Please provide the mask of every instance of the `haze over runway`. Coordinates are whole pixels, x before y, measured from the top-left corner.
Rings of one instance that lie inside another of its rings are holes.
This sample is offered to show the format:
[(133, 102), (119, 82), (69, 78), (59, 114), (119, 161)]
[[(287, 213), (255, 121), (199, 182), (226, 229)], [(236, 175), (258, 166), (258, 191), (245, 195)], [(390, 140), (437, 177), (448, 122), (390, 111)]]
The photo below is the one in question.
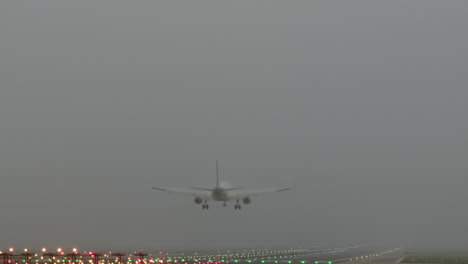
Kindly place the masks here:
[[(388, 246), (461, 247), (468, 243), (467, 223), (468, 97), (468, 2), (431, 0), (355, 1), (90, 1), (7, 1), (0, 3), (0, 247), (103, 247), (126, 248), (299, 247), (303, 245), (363, 244)], [(292, 186), (290, 191), (258, 198), (239, 212), (213, 204), (214, 210), (202, 210), (191, 199), (155, 192), (150, 186), (213, 186), (215, 160), (220, 160), (222, 180), (241, 187)]]

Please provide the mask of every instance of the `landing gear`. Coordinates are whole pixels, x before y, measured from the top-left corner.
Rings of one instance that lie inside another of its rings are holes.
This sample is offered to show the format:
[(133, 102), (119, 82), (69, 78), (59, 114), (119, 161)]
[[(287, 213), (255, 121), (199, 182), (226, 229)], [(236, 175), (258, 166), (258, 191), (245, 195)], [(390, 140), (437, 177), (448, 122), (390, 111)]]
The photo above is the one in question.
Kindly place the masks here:
[(206, 200), (202, 206), (202, 210), (206, 210), (204, 209), (208, 210), (209, 208), (209, 204), (208, 206), (207, 202)]
[(235, 210), (241, 210), (241, 206), (239, 202), (239, 198), (238, 198), (234, 207)]
[(223, 207), (227, 207), (227, 203), (225, 201), (223, 204)]

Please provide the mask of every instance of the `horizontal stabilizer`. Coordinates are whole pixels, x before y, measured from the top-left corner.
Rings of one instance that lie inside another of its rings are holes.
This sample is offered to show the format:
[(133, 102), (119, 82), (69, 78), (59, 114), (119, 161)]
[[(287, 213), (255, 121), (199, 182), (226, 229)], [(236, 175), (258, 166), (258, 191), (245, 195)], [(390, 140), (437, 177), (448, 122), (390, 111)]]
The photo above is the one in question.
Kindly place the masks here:
[(232, 188), (222, 189), (225, 191), (229, 191), (243, 189), (242, 187), (237, 187), (239, 188)]
[(212, 189), (204, 188), (192, 187), (191, 189), (197, 190), (212, 191)]

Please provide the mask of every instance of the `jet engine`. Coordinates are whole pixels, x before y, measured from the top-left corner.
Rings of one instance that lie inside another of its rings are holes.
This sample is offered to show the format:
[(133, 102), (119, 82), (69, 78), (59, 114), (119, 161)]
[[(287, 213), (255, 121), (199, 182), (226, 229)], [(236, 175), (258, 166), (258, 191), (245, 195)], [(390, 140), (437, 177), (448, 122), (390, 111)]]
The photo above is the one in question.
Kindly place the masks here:
[(250, 197), (244, 197), (243, 199), (243, 203), (246, 204), (250, 204), (251, 202), (251, 201)]
[(194, 202), (197, 204), (201, 204), (203, 201), (204, 200), (200, 197), (195, 197)]

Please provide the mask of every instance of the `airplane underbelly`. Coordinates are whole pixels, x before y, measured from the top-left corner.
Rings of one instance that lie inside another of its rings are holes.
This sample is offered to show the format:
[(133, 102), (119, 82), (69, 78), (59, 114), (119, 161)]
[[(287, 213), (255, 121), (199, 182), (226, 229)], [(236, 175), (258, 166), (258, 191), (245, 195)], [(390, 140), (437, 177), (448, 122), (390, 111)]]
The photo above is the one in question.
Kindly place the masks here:
[(218, 201), (225, 201), (229, 200), (229, 198), (227, 194), (226, 193), (218, 192), (213, 192), (212, 195), (213, 200)]

